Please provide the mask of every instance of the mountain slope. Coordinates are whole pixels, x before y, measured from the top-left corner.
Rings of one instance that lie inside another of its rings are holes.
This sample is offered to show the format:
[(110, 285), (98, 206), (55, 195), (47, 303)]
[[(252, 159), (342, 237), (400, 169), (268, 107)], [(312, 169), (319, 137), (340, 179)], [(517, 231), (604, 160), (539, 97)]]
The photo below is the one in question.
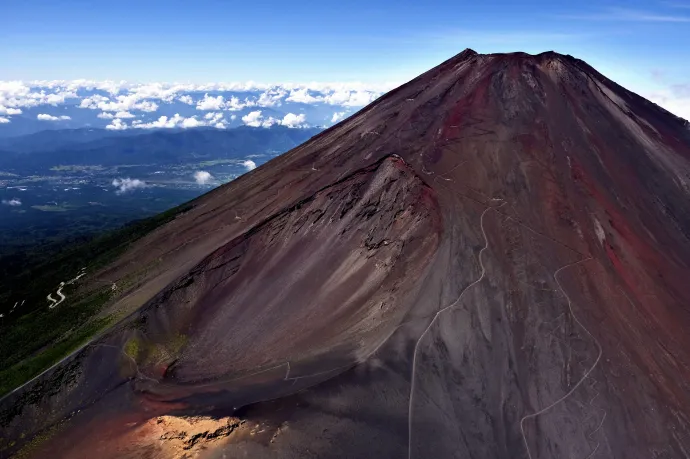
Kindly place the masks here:
[(2, 400), (3, 423), (14, 452), (37, 433), (50, 438), (25, 450), (26, 454), (70, 457), (183, 457), (480, 457), (512, 458), (591, 457), (685, 457), (690, 449), (690, 288), (690, 131), (686, 122), (620, 87), (575, 58), (554, 53), (480, 55), (468, 49), (380, 99), (348, 119), (250, 173), (196, 200), (192, 208), (133, 244), (116, 262), (88, 276), (82, 290), (103, 282), (121, 285), (108, 308), (129, 316), (64, 363)]

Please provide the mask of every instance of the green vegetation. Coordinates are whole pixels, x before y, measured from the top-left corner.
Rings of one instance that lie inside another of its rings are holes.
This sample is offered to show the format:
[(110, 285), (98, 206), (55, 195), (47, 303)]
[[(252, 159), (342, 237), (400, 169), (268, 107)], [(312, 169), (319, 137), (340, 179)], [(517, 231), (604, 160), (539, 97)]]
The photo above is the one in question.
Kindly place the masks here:
[[(113, 261), (125, 251), (129, 245), (146, 234), (191, 208), (191, 204), (187, 203), (148, 219), (138, 221), (84, 243), (53, 247), (52, 252), (39, 250), (17, 260), (0, 258), (0, 304), (7, 309), (17, 301), (26, 301), (22, 317), (5, 316), (6, 321), (0, 331), (0, 395), (9, 391), (53, 365), (112, 323), (113, 319), (94, 319), (113, 294), (108, 285), (80, 299), (72, 286), (67, 286), (62, 290), (68, 299), (55, 309), (48, 309), (46, 295), (56, 290), (56, 286), (86, 267), (86, 272), (91, 273)], [(138, 347), (131, 344), (129, 352), (139, 352)]]
[(62, 341), (60, 341), (48, 347), (43, 351), (16, 364), (9, 368), (0, 371), (0, 396), (19, 386), (53, 365), (87, 342), (95, 335), (111, 323), (111, 318), (105, 318), (91, 321), (70, 334)]

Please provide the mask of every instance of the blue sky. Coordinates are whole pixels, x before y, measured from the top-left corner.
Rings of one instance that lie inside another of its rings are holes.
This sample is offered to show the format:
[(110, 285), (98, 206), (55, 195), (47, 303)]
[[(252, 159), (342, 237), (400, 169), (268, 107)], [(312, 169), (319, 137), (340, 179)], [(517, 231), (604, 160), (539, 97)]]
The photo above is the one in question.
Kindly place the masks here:
[(79, 78), (142, 81), (257, 81), (261, 82), (358, 81), (369, 83), (404, 82), (469, 46), (479, 52), (524, 51), (534, 53), (551, 49), (580, 57), (625, 86), (644, 94), (664, 90), (670, 97), (690, 83), (690, 0), (605, 2), (589, 0), (558, 2), (552, 0), (494, 1), (404, 1), (381, 0), (324, 2), (182, 0), (115, 0), (3, 0), (3, 21), (0, 31), (0, 80), (63, 79)]

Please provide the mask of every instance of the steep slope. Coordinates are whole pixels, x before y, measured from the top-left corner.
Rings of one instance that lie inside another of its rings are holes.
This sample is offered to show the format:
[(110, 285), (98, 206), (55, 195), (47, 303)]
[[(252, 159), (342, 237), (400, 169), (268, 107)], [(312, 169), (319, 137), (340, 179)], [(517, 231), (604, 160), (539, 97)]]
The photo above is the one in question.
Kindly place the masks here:
[(578, 59), (553, 53), (482, 55), (466, 50), (283, 156), (196, 201), (193, 208), (140, 240), (112, 265), (90, 277), (90, 285), (106, 282), (122, 285), (111, 309), (132, 313), (116, 327), (49, 372), (2, 400), (4, 436), (16, 442), (4, 454), (18, 450), (28, 439), (51, 437), (24, 450), (35, 457), (276, 457), (494, 457), (498, 458), (609, 457), (686, 457), (690, 448), (690, 211), (690, 131), (686, 122), (615, 84)]

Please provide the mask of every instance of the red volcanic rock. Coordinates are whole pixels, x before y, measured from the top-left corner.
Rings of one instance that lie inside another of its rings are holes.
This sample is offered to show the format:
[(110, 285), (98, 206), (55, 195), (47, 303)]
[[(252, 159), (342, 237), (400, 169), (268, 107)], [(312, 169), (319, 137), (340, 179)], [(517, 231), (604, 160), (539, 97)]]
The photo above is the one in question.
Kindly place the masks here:
[[(294, 150), (194, 201), (193, 208), (131, 246), (124, 255), (100, 274), (103, 279), (137, 278), (111, 308), (134, 312), (114, 329), (63, 364), (2, 401), (4, 438), (15, 438), (14, 452), (38, 434), (54, 433), (27, 453), (38, 457), (120, 457), (117, 452), (150, 457), (191, 454), (188, 450), (153, 447), (156, 436), (183, 446), (192, 441), (197, 457), (312, 457), (651, 458), (687, 457), (690, 446), (690, 136), (687, 122), (615, 84), (578, 59), (554, 53), (481, 55), (469, 49), (390, 93)], [(152, 423), (159, 415), (185, 426), (195, 419), (234, 419), (218, 440), (214, 426), (193, 435)]]

